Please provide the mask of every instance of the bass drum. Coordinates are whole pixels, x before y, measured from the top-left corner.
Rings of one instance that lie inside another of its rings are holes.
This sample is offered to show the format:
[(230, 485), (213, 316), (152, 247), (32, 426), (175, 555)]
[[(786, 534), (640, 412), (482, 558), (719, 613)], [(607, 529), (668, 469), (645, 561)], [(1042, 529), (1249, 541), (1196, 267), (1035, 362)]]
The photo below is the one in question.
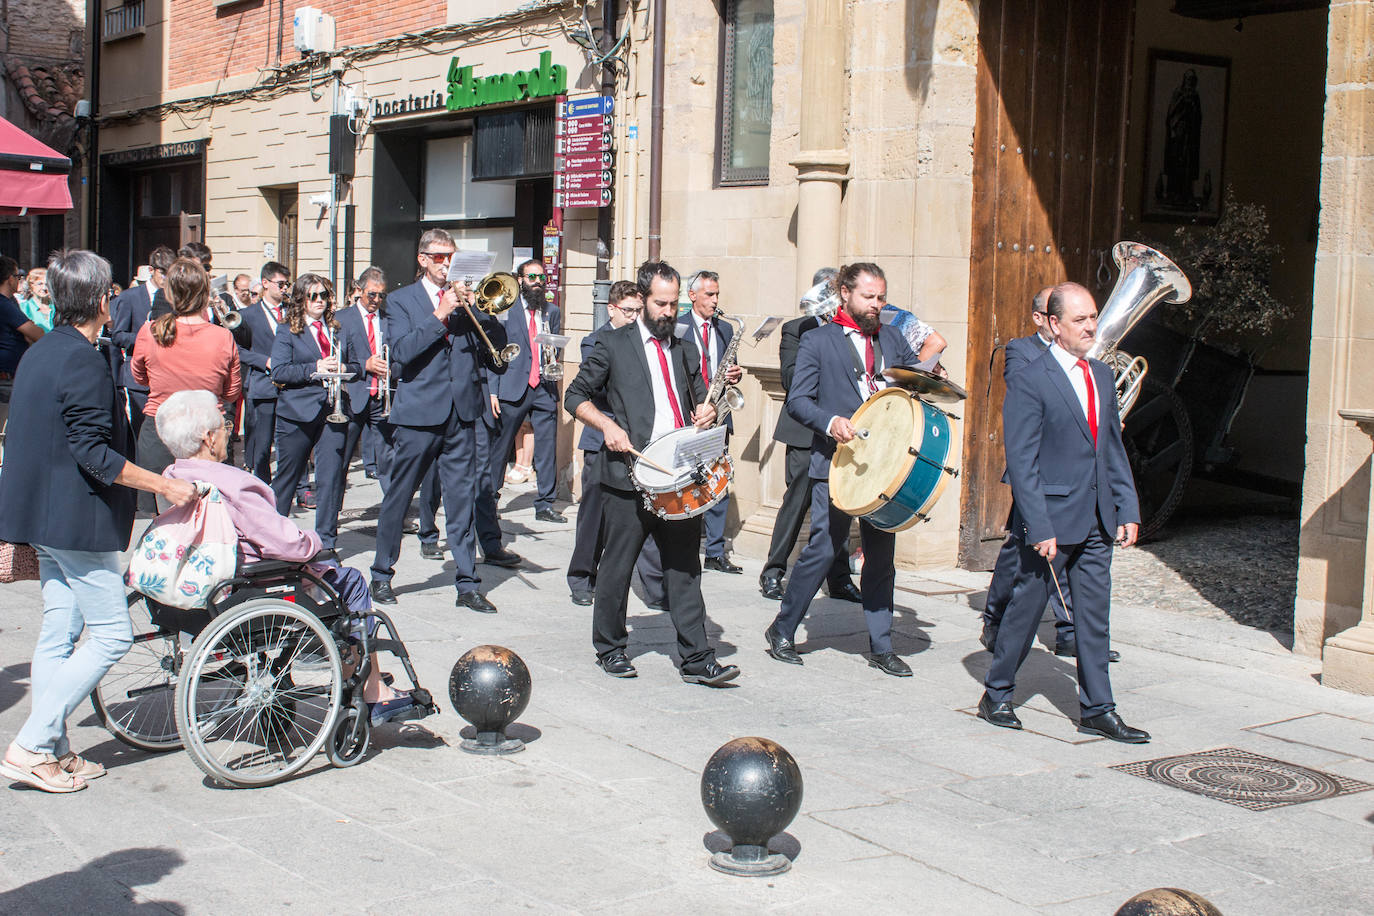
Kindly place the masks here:
[[(705, 512), (726, 497), (734, 466), (728, 454), (723, 454), (704, 467), (704, 473), (698, 474), (695, 468), (674, 468), (675, 451), (679, 442), (700, 432), (694, 427), (688, 426), (667, 433), (650, 442), (632, 465), (630, 475), (633, 482), (640, 491), (646, 508), (661, 518), (672, 520), (692, 518)], [(654, 464), (666, 469), (672, 469), (672, 473), (666, 473)]]
[(890, 532), (902, 531), (927, 518), (950, 479), (958, 473), (946, 465), (951, 446), (951, 433), (948, 415), (905, 389), (893, 387), (880, 390), (863, 403), (850, 419), (860, 436), (836, 448), (829, 473), (830, 501), (840, 510)]

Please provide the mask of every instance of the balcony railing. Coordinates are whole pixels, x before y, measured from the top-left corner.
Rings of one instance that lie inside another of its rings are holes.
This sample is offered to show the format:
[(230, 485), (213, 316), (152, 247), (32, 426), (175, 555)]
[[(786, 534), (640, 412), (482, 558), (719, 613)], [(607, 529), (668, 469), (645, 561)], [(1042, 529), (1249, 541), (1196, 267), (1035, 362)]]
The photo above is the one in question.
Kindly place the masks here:
[(103, 22), (103, 40), (107, 42), (143, 33), (145, 0), (126, 0), (123, 5), (105, 10)]

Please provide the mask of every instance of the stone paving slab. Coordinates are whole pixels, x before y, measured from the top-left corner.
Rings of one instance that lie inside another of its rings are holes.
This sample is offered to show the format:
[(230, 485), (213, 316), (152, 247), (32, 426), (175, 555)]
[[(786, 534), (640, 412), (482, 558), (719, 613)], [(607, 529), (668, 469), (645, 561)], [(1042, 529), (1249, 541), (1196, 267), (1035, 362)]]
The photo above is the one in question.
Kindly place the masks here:
[[(148, 756), (113, 741), (84, 706), (73, 718), (73, 744), (111, 770), (85, 792), (61, 798), (0, 786), (0, 913), (309, 913), (482, 912), (671, 913), (722, 906), (738, 911), (1104, 915), (1150, 885), (1188, 886), (1234, 914), (1370, 913), (1372, 792), (1255, 813), (1112, 770), (1113, 765), (1229, 745), (1358, 779), (1374, 782), (1374, 699), (1330, 691), (1314, 681), (1315, 661), (1290, 655), (1280, 636), (1213, 615), (1142, 603), (1138, 586), (1118, 597), (1112, 637), (1124, 660), (1111, 668), (1122, 714), (1156, 736), (1149, 746), (1126, 746), (1077, 734), (1074, 665), (1052, 654), (1052, 626), (1044, 625), (1017, 688), (1028, 732), (995, 730), (971, 715), (989, 657), (976, 642), (987, 575), (957, 569), (899, 575), (897, 644), (915, 671), (912, 679), (892, 679), (866, 666), (861, 611), (854, 605), (819, 597), (803, 633), (804, 667), (783, 666), (765, 657), (761, 633), (778, 606), (757, 595), (758, 560), (739, 557), (746, 574), (704, 576), (711, 631), (725, 657), (744, 670), (735, 688), (715, 692), (679, 682), (670, 620), (630, 598), (631, 648), (640, 678), (610, 680), (592, 665), (589, 610), (570, 605), (562, 575), (573, 526), (534, 522), (526, 493), (513, 487), (505, 505), (514, 547), (528, 559), (519, 572), (478, 567), (499, 614), (481, 616), (453, 607), (452, 564), (423, 560), (408, 538), (395, 582), (401, 601), (392, 613), (424, 684), (440, 698), (443, 714), (406, 727), (380, 728), (364, 763), (337, 771), (320, 758), (288, 784), (253, 791), (214, 789), (182, 752)], [(795, 860), (790, 873), (765, 880), (731, 879), (706, 865), (723, 840), (700, 808), (700, 770), (716, 746), (741, 735), (771, 736), (796, 755), (806, 780), (801, 814), (772, 846)], [(461, 652), (482, 642), (507, 645), (525, 658), (535, 693), (515, 732), (530, 741), (525, 752), (506, 758), (473, 757), (457, 749), (465, 728), (446, 701), (448, 671)], [(41, 603), (33, 582), (3, 588), (7, 613), (0, 621), (0, 736), (11, 737), (28, 711), (27, 668)], [(366, 569), (373, 527), (366, 516), (345, 521), (339, 544), (346, 563)], [(376, 500), (376, 486), (355, 472), (349, 505)]]

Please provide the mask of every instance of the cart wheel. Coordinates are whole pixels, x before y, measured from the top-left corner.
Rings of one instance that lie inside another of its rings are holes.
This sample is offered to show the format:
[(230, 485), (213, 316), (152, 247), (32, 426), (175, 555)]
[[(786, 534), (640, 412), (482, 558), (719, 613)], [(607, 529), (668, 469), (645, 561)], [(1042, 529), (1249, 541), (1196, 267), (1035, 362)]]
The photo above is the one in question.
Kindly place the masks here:
[(1180, 503), (1193, 468), (1194, 453), (1192, 431), (1186, 408), (1178, 394), (1160, 381), (1147, 376), (1143, 381), (1140, 397), (1126, 419), (1123, 438), (1136, 486), (1142, 522), (1139, 537), (1143, 541), (1152, 537), (1165, 525)]
[(363, 760), (369, 747), (371, 726), (367, 704), (360, 701), (345, 708), (341, 712), (332, 737), (326, 748), (327, 757), (332, 765), (339, 768), (354, 766)]
[(158, 752), (180, 749), (182, 745), (175, 722), (175, 690), (182, 659), (179, 634), (153, 625), (145, 596), (134, 591), (127, 598), (134, 636), (132, 648), (110, 668), (91, 694), (91, 701), (98, 719), (109, 732), (122, 742), (139, 750)]

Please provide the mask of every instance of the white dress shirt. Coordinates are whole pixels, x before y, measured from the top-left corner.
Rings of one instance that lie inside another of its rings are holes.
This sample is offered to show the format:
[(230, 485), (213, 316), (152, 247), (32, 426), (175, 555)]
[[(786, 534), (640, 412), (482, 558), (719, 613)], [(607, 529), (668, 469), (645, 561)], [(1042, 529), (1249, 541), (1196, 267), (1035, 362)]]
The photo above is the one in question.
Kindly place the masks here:
[(442, 289), (442, 288), (431, 282), (427, 274), (421, 277), (421, 283), (427, 294), (428, 300), (432, 307), (437, 307)]
[(278, 323), (274, 307), (269, 304), (267, 300), (261, 299), (259, 303), (261, 305), (274, 336)]
[[(677, 427), (672, 405), (661, 369), (656, 340), (641, 318), (636, 324), (639, 330), (652, 384), (655, 413), (650, 442)], [(669, 373), (672, 379), (674, 398), (681, 388), (671, 349), (672, 337), (660, 343), (667, 361)], [(678, 408), (685, 423), (690, 423), (686, 404), (679, 401)]]
[[(1069, 382), (1074, 391), (1086, 419), (1092, 422), (1088, 412), (1087, 386), (1082, 369), (1077, 366), (1079, 358), (1072, 355), (1056, 343), (1049, 348), (1054, 358), (1065, 372)], [(1100, 417), (1101, 407), (1101, 402), (1094, 379), (1093, 383), (1094, 401)], [(1091, 369), (1088, 376), (1091, 377)]]
[(365, 335), (370, 318), (373, 322), (375, 335), (376, 352), (372, 355), (380, 354), (384, 339), (384, 321), (379, 313), (371, 313), (361, 303), (354, 307), (358, 310), (362, 321)]
[[(721, 354), (718, 336), (713, 326), (711, 331), (707, 336), (707, 345), (706, 343), (708, 365), (712, 378), (718, 366)], [(694, 343), (699, 351), (702, 346), (703, 328), (705, 321), (693, 310), (689, 312)], [(711, 379), (703, 379), (708, 385)]]
[[(879, 369), (872, 380), (872, 387), (870, 391), (869, 380), (861, 373), (856, 373), (854, 384), (861, 400), (865, 400), (878, 390), (888, 387), (889, 383), (878, 365), (879, 353), (877, 342), (875, 340), (874, 349), (875, 369)], [(867, 361), (867, 347), (862, 333), (856, 329), (842, 326), (847, 339), (855, 351), (859, 365), (866, 367)], [(835, 420), (840, 415), (831, 416), (827, 429), (828, 436)]]

